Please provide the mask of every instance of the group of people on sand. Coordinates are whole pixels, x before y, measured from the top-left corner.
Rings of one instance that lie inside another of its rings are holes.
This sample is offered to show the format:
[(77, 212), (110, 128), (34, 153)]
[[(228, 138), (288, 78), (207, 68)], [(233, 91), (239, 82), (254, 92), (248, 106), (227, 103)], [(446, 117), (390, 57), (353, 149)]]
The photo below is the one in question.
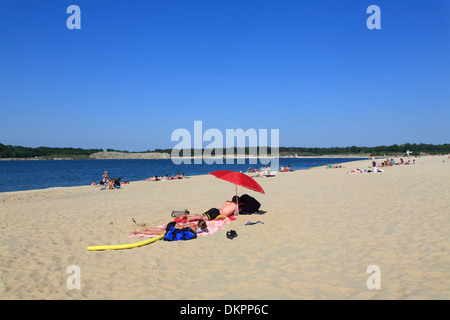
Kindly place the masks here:
[(372, 170), (370, 169), (360, 169), (356, 168), (352, 169), (346, 173), (349, 174), (353, 174), (357, 173), (358, 174), (363, 173), (380, 172), (384, 172), (384, 170), (380, 169), (377, 166), (377, 162), (376, 164), (375, 159), (372, 155), (371, 160), (372, 158)]
[[(267, 164), (262, 171), (259, 169), (251, 167), (247, 169), (247, 172), (251, 173), (258, 172), (260, 173), (255, 177), (273, 177), (274, 175), (271, 171), (269, 166)], [(280, 172), (286, 172), (295, 171), (291, 169), (289, 165), (285, 167), (282, 164), (280, 167)]]
[(254, 177), (273, 177), (276, 175), (272, 174), (272, 173), (269, 166), (267, 164), (262, 171), (257, 171), (260, 172), (259, 174)]
[(357, 174), (364, 173), (379, 172), (383, 172), (383, 170), (381, 169), (379, 169), (375, 167), (374, 166), (373, 171), (369, 169), (358, 169), (356, 168), (352, 169), (346, 173), (350, 174), (359, 173)]
[(395, 160), (393, 159), (386, 159), (380, 163), (377, 163), (374, 158), (373, 156), (372, 158), (372, 166), (375, 167), (390, 167), (396, 165), (402, 165), (415, 164), (415, 159), (412, 160), (412, 162), (409, 158), (406, 162), (401, 157), (399, 162), (395, 162)]
[(146, 179), (146, 181), (156, 181), (173, 180), (182, 179), (186, 178), (185, 174), (183, 172), (181, 175), (178, 173), (174, 176), (169, 177), (167, 174), (164, 176), (156, 176)]
[(186, 220), (186, 223), (176, 223), (173, 221), (167, 224), (166, 228), (154, 228), (139, 230), (134, 230), (135, 235), (136, 234), (161, 235), (164, 234), (172, 228), (179, 229), (190, 228), (197, 231), (197, 233), (202, 232), (206, 232), (207, 228), (206, 221), (217, 219), (219, 216), (223, 216), (224, 218), (232, 216), (237, 215), (237, 209), (236, 202), (239, 197), (234, 196), (231, 201), (225, 201), (221, 208), (212, 208), (202, 214), (193, 214), (183, 215), (178, 218), (180, 220)]
[(415, 159), (412, 160), (412, 162), (409, 158), (406, 162), (401, 157), (399, 162), (394, 162), (396, 161), (392, 158), (390, 159), (386, 159), (381, 162), (376, 162), (375, 156), (371, 156), (372, 165), (372, 169), (363, 169), (365, 170), (359, 169), (352, 169), (346, 173), (361, 173), (380, 172), (384, 172), (384, 170), (379, 168), (384, 167), (391, 167), (397, 165), (404, 165), (415, 164)]
[(346, 168), (340, 164), (330, 164), (326, 165), (327, 170), (328, 169), (331, 168)]
[(109, 177), (108, 176), (108, 172), (104, 170), (104, 173), (102, 177), (102, 180), (98, 183), (97, 184), (95, 180), (90, 184), (93, 186), (98, 186), (102, 187), (100, 190), (120, 189), (122, 184), (122, 178), (120, 177), (117, 179)]
[(288, 164), (285, 168), (282, 164), (280, 167), (280, 172), (289, 172), (294, 170), (291, 170), (289, 165)]
[(238, 215), (238, 208), (244, 206), (246, 201), (254, 199), (246, 194), (241, 197), (235, 195), (230, 201), (226, 200), (220, 208), (212, 208), (202, 214), (185, 214), (180, 216), (177, 221), (185, 220), (187, 223), (177, 223), (174, 221), (168, 223), (166, 227), (154, 228), (139, 230), (134, 230), (134, 234), (160, 235), (164, 234), (172, 228), (179, 229), (190, 228), (194, 230), (198, 233), (203, 232), (208, 232), (206, 222), (220, 218), (227, 218)]

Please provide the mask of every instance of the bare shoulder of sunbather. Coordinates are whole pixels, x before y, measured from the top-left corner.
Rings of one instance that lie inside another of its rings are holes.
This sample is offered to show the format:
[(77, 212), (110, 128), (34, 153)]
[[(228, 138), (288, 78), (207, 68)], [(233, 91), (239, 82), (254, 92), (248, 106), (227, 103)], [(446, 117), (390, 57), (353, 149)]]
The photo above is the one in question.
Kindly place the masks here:
[(219, 210), (222, 215), (229, 216), (234, 215), (236, 211), (236, 203), (230, 201), (226, 201), (223, 205)]

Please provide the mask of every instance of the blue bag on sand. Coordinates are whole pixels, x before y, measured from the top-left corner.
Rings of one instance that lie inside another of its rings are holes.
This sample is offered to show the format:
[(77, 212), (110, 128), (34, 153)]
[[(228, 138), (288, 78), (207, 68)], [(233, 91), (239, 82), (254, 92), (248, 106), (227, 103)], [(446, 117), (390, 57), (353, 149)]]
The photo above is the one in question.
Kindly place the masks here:
[(169, 241), (188, 240), (197, 238), (197, 235), (195, 231), (189, 227), (181, 229), (177, 229), (173, 226), (165, 233), (164, 238), (164, 240)]

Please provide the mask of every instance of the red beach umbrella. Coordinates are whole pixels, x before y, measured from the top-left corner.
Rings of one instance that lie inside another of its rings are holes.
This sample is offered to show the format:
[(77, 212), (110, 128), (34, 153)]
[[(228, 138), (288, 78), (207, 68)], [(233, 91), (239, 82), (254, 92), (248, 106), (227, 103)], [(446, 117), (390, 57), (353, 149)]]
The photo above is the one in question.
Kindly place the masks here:
[[(246, 188), (260, 193), (265, 194), (265, 193), (261, 186), (252, 178), (240, 172), (233, 171), (227, 170), (220, 170), (218, 171), (208, 173), (218, 178), (232, 183), (236, 185), (236, 196), (238, 195), (237, 190), (238, 185)], [(237, 215), (239, 211), (237, 207)], [(236, 204), (238, 208), (238, 203), (236, 203)]]

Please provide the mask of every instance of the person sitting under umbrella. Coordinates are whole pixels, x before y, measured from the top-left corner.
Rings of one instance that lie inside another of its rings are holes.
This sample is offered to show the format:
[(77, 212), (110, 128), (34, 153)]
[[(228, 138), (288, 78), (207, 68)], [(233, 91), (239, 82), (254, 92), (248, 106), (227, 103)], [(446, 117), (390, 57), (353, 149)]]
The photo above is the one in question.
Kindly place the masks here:
[(252, 197), (247, 194), (244, 194), (240, 197), (234, 196), (232, 200), (234, 203), (238, 202), (239, 204), (239, 214), (245, 214), (249, 215), (250, 214), (257, 213), (261, 205), (256, 199)]

